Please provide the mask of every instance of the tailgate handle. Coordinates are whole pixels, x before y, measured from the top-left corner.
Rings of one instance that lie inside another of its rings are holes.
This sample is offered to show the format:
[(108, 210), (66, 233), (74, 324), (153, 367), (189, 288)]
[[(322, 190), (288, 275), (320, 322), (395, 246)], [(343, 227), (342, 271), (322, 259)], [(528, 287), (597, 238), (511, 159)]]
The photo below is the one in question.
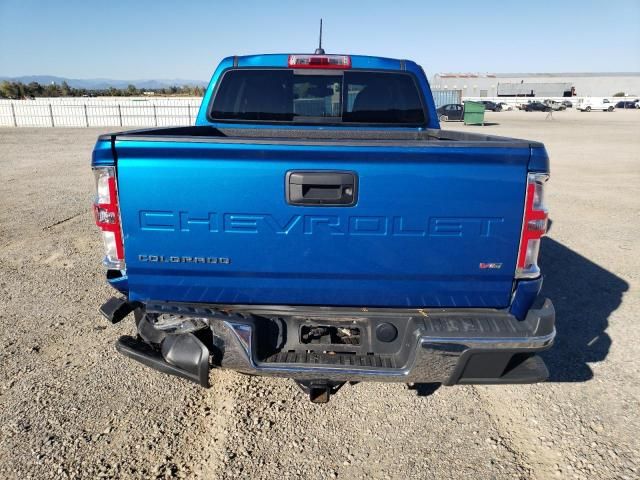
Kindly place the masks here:
[(294, 205), (339, 206), (350, 206), (355, 205), (357, 198), (357, 175), (352, 172), (318, 171), (289, 171), (286, 179), (287, 203)]

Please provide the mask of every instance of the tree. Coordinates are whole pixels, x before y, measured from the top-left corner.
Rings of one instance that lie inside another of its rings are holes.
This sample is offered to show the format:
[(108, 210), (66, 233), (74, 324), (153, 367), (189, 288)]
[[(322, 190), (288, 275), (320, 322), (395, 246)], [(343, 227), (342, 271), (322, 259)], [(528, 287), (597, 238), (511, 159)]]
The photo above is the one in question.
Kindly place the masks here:
[(26, 92), (27, 96), (36, 97), (42, 96), (44, 90), (43, 86), (39, 84), (40, 83), (33, 81), (35, 82), (30, 82), (26, 87)]
[(26, 90), (25, 85), (20, 82), (15, 82), (3, 81), (0, 85), (0, 97), (12, 99), (23, 99), (26, 95)]
[(49, 97), (57, 97), (61, 96), (62, 92), (61, 87), (54, 83), (52, 83), (44, 87), (44, 96)]
[[(104, 89), (98, 89), (88, 90), (84, 88), (71, 88), (66, 81), (59, 85), (54, 83), (43, 85), (35, 81), (28, 84), (4, 80), (0, 84), (0, 98), (17, 99), (40, 97), (52, 97), (69, 96), (73, 97), (84, 96), (133, 96), (142, 94), (142, 90), (137, 88), (132, 84), (128, 85), (126, 89), (122, 89), (111, 87)], [(164, 95), (199, 96), (203, 96), (205, 91), (204, 87), (189, 85), (178, 86), (174, 85), (169, 87), (154, 89), (150, 89), (153, 93)]]
[(60, 89), (61, 95), (61, 96), (68, 97), (66, 96), (71, 96), (71, 89), (69, 86), (66, 81), (63, 81)]
[(9, 82), (7, 81), (2, 81), (0, 84), (0, 98), (8, 98), (9, 94)]
[(14, 98), (13, 96), (13, 92), (11, 83), (5, 80), (0, 83), (0, 97), (3, 98)]
[(625, 92), (618, 92), (614, 94), (613, 97), (623, 97), (625, 96)]

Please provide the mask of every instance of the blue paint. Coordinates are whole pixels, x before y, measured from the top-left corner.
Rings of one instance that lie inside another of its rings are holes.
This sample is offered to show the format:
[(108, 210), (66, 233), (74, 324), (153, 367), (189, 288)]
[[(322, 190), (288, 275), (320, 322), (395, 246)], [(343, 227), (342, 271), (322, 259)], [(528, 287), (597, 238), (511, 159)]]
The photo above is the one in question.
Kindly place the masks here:
[(525, 318), (527, 313), (536, 299), (541, 289), (543, 281), (542, 276), (537, 279), (531, 280), (524, 280), (518, 281), (514, 294), (511, 306), (509, 311), (517, 318), (521, 320)]
[(99, 139), (96, 143), (93, 150), (92, 155), (92, 167), (113, 166), (115, 162), (113, 157), (111, 145), (111, 141)]
[(108, 283), (115, 289), (120, 293), (124, 295), (129, 295), (129, 289), (128, 278), (126, 274), (122, 274), (124, 275), (113, 278), (107, 278)]
[(529, 171), (534, 172), (549, 173), (550, 167), (549, 157), (545, 147), (540, 144), (538, 144), (531, 147), (531, 157), (529, 163)]

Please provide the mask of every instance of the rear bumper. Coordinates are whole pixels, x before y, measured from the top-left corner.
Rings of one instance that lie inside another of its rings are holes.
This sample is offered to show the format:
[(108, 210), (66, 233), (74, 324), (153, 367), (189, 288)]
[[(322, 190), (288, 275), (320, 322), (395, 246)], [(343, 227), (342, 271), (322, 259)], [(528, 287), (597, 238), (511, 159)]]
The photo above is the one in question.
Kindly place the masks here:
[[(549, 374), (544, 363), (536, 354), (551, 347), (555, 336), (555, 312), (551, 302), (547, 299), (541, 309), (531, 309), (524, 320), (518, 320), (508, 312), (482, 309), (450, 310), (356, 310), (319, 308), (309, 309), (298, 307), (213, 306), (155, 303), (146, 305), (150, 318), (157, 313), (169, 313), (183, 317), (193, 316), (209, 318), (209, 330), (198, 334), (210, 352), (212, 365), (254, 375), (284, 377), (302, 381), (318, 380), (335, 382), (356, 381), (374, 381), (411, 383), (438, 382), (446, 385), (463, 384), (500, 384), (543, 382)], [(329, 351), (331, 347), (298, 344), (297, 330), (290, 327), (309, 321), (317, 323), (321, 319), (322, 324), (351, 322), (355, 325), (364, 325), (370, 340), (363, 340), (363, 351)], [(386, 322), (407, 326), (400, 329), (397, 342), (383, 344), (375, 339), (376, 326)], [(149, 335), (150, 322), (144, 327), (146, 314), (139, 326), (141, 337), (161, 343), (177, 335)], [(269, 350), (275, 343), (273, 330), (269, 333), (265, 328), (266, 319), (278, 319), (281, 330), (275, 334), (282, 343), (276, 351)], [(199, 363), (194, 368), (196, 378), (202, 378), (202, 354), (192, 355)], [(134, 356), (119, 348), (121, 352), (139, 361), (141, 355)], [(153, 367), (153, 362), (141, 362)], [(176, 373), (164, 368), (165, 373)], [(188, 371), (189, 365), (180, 365)]]
[(417, 322), (418, 326), (409, 336), (397, 358), (406, 355), (407, 360), (401, 366), (391, 367), (394, 354), (354, 355), (325, 355), (288, 352), (259, 361), (255, 354), (257, 348), (256, 327), (251, 322), (229, 319), (213, 325), (214, 336), (221, 340), (224, 348), (221, 366), (250, 374), (285, 377), (300, 380), (411, 382), (439, 382), (445, 384), (533, 383), (545, 380), (548, 375), (546, 366), (535, 354), (550, 347), (555, 337), (555, 314), (552, 303), (548, 300), (540, 310), (531, 310), (525, 321), (517, 321), (513, 317), (500, 315), (495, 316), (452, 312), (442, 312), (432, 315), (428, 314)]

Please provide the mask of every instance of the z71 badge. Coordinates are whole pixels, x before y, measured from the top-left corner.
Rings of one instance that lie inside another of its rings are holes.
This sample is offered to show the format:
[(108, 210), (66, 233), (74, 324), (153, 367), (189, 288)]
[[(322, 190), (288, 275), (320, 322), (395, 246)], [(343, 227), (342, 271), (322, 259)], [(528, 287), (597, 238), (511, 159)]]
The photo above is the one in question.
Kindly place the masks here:
[(480, 269), (501, 269), (502, 267), (502, 263), (480, 263), (479, 266)]
[(231, 262), (230, 258), (224, 257), (202, 257), (180, 256), (147, 255), (142, 254), (137, 256), (140, 262), (161, 263), (185, 263), (208, 264), (230, 264)]

